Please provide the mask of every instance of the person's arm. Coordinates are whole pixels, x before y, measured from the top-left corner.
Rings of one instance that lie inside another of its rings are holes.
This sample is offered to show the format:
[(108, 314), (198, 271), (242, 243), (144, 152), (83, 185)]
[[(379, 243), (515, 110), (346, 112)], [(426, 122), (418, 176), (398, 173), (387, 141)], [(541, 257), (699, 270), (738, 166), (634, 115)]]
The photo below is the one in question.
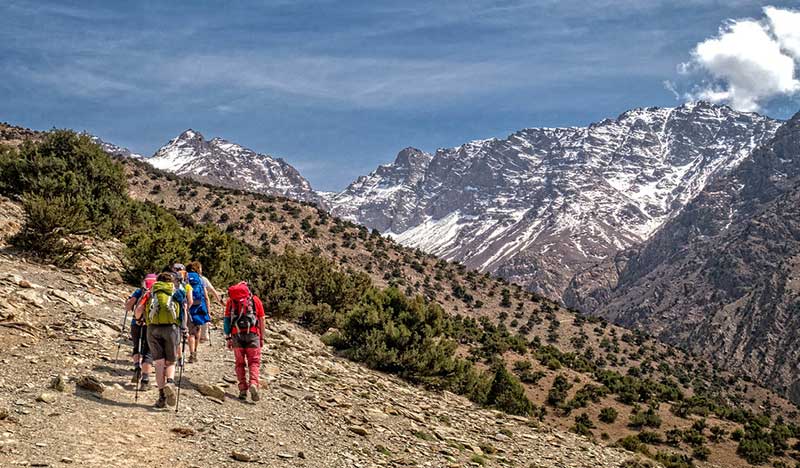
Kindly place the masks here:
[(193, 303), (193, 291), (192, 287), (187, 284), (185, 288), (184, 289), (186, 297), (187, 310), (192, 307)]
[(130, 312), (134, 311), (134, 308), (138, 299), (135, 295), (133, 295), (126, 301), (125, 306), (125, 310), (126, 312)]
[(149, 298), (149, 294), (145, 293), (145, 295), (140, 299), (139, 303), (134, 312), (134, 319), (138, 322), (143, 322), (143, 316), (146, 305)]
[(257, 296), (254, 299), (259, 326), (260, 347), (263, 347), (264, 340), (265, 334), (265, 315), (262, 302)]
[[(221, 305), (225, 305), (224, 304), (221, 297), (214, 287), (207, 278), (203, 275), (202, 279), (206, 290), (209, 291), (214, 298), (215, 302)], [(208, 294), (206, 294), (206, 299), (208, 302)]]
[(229, 299), (225, 307), (224, 313), (223, 330), (226, 337), (230, 336), (232, 332), (231, 311), (231, 300)]
[(232, 348), (231, 334), (232, 330), (231, 315), (230, 307), (231, 309), (231, 300), (229, 299), (225, 306), (223, 317), (224, 317), (223, 324), (223, 329), (226, 342), (228, 349)]

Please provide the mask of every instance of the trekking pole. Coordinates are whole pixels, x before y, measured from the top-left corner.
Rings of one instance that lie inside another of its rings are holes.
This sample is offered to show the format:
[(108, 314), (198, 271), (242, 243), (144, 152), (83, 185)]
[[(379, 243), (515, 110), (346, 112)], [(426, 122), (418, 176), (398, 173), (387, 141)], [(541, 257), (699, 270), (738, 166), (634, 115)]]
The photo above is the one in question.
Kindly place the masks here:
[[(138, 349), (140, 357), (140, 365), (143, 364), (144, 354), (142, 349), (143, 345), (143, 340), (145, 333), (143, 329), (145, 327), (140, 327), (140, 334), (139, 338)], [(135, 391), (135, 402), (138, 402), (138, 395), (142, 376), (142, 372), (140, 372), (137, 379)]]
[(116, 351), (115, 360), (115, 364), (118, 359), (118, 357), (120, 350), (125, 331), (125, 327), (127, 320), (128, 310), (126, 307), (125, 314), (122, 325), (122, 329), (120, 333), (120, 340), (118, 343), (118, 347)]
[(177, 392), (175, 412), (176, 414), (178, 413), (180, 397), (183, 372), (185, 365), (184, 365), (186, 340), (186, 336), (183, 334), (182, 343), (182, 347), (181, 360), (182, 362), (180, 368), (179, 377), (177, 385)]

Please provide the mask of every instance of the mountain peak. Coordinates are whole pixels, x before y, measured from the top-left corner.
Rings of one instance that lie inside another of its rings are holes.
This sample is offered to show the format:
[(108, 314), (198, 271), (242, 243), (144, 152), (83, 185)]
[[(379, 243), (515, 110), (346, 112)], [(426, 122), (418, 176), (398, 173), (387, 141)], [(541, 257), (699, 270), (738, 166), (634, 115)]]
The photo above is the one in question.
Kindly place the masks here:
[(206, 140), (201, 133), (189, 128), (157, 151), (154, 156), (146, 160), (154, 167), (203, 182), (241, 190), (284, 196), (296, 199), (315, 202), (319, 200), (306, 179), (301, 176), (297, 170), (282, 159), (259, 153), (219, 137)]
[(203, 140), (204, 138), (201, 133), (189, 128), (180, 134), (175, 140)]
[(430, 161), (431, 157), (428, 153), (413, 147), (406, 147), (397, 154), (394, 164), (400, 166), (410, 166), (421, 161), (424, 163)]

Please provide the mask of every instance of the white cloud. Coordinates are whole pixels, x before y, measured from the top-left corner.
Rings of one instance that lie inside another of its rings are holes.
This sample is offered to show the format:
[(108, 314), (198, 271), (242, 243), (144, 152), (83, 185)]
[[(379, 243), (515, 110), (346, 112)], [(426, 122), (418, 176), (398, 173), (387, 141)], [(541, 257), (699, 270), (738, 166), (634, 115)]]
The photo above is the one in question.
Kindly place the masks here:
[(678, 71), (684, 75), (708, 77), (686, 94), (688, 99), (702, 99), (719, 103), (726, 103), (737, 109), (745, 111), (758, 111), (767, 100), (781, 96), (791, 96), (800, 91), (800, 81), (797, 76), (800, 60), (800, 12), (769, 7), (765, 7), (765, 19), (745, 19), (731, 20), (721, 28), (717, 36), (702, 41), (693, 49), (691, 61), (680, 65)]

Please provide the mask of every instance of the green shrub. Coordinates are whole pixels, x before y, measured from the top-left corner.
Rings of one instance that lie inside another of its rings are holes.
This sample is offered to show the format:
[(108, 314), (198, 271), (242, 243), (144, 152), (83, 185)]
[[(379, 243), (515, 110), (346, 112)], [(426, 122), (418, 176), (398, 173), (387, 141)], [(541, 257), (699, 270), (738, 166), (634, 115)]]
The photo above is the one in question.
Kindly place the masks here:
[(73, 266), (85, 249), (70, 236), (77, 234), (86, 234), (90, 231), (82, 206), (79, 202), (60, 196), (45, 198), (40, 195), (27, 195), (23, 202), (25, 221), (20, 232), (11, 239), (11, 244), (28, 251), (34, 252), (59, 266)]
[(599, 420), (605, 423), (610, 424), (615, 422), (618, 415), (618, 413), (616, 409), (610, 407), (606, 407), (601, 409), (599, 416)]
[(487, 396), (487, 404), (512, 414), (521, 415), (530, 415), (533, 411), (533, 405), (525, 394), (524, 388), (521, 384), (512, 374), (508, 372), (504, 364), (501, 362), (495, 365), (495, 371), (490, 390)]
[(127, 185), (124, 171), (87, 136), (64, 130), (54, 130), (46, 135), (40, 143), (26, 142), (17, 150), (4, 149), (0, 155), (0, 194), (24, 200), (26, 223), (16, 241), (18, 245), (65, 265), (73, 263), (81, 252), (70, 242), (61, 242), (72, 234), (89, 234), (103, 238), (122, 235), (128, 226), (128, 208)]

